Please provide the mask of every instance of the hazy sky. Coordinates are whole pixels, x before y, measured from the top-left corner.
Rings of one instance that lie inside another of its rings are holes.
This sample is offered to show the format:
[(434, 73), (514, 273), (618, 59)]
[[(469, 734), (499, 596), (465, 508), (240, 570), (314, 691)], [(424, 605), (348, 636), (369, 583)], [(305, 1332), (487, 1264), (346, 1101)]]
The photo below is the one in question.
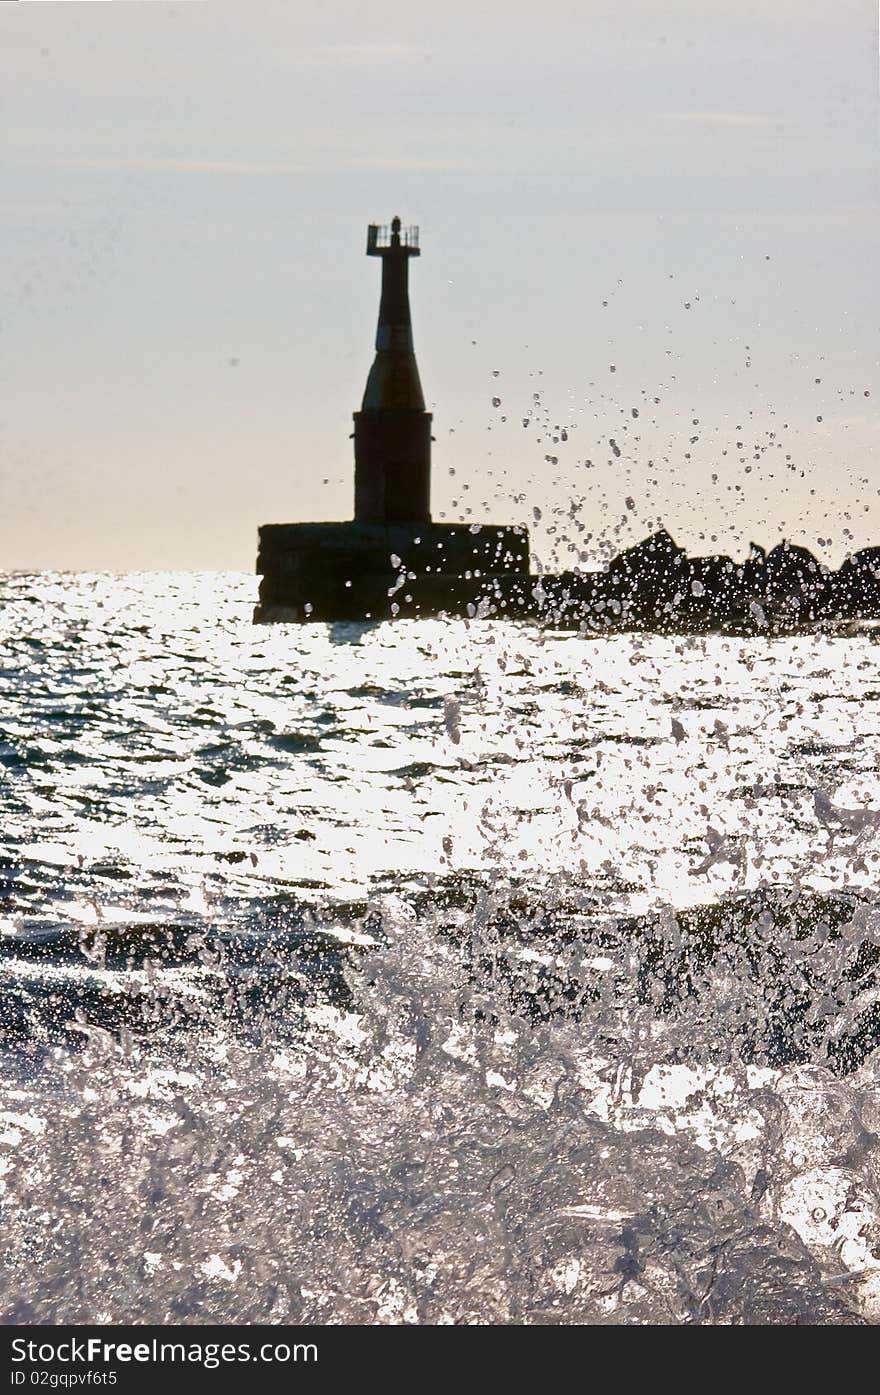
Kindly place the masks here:
[(113, 569), (182, 566), (250, 569), (259, 522), (351, 516), (352, 422), (371, 360), (380, 271), (364, 254), (366, 224), (396, 214), (421, 225), (423, 253), (411, 276), (415, 336), (423, 384), (435, 417), (434, 516), (529, 520), (542, 560), (598, 565), (608, 547), (643, 535), (662, 518), (681, 542), (705, 551), (798, 536), (831, 561), (880, 536), (877, 8), (875, 0), (542, 0), (263, 4), (25, 3), (0, 5), (0, 126), (5, 242), (1, 261), (0, 567)]

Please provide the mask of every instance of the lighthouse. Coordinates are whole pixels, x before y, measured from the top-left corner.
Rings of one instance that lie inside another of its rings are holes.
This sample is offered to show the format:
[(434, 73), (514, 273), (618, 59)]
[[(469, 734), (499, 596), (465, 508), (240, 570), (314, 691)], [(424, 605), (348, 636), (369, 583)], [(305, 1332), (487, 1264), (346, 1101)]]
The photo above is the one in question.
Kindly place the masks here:
[(381, 260), (381, 291), (374, 357), (359, 410), (354, 413), (354, 516), (351, 520), (262, 524), (256, 568), (261, 577), (256, 622), (338, 622), (523, 613), (533, 603), (529, 569), (529, 535), (523, 526), (485, 522), (433, 522), (430, 511), (431, 413), (427, 412), (415, 356), (409, 300), (409, 265), (420, 253), (418, 227), (403, 228), (398, 216), (388, 226), (368, 225), (366, 253)]
[[(430, 514), (431, 413), (427, 413), (414, 351), (408, 283), (410, 259), (419, 255), (419, 230), (394, 218), (389, 226), (368, 225), (366, 255), (381, 259), (381, 293), (374, 357), (359, 410), (354, 413), (354, 517), (346, 520), (262, 524), (256, 569), (261, 578), (254, 622), (350, 624), (437, 619), (533, 619), (586, 633), (631, 629), (662, 633), (749, 632), (750, 628), (787, 627), (804, 615), (824, 623), (880, 616), (880, 582), (870, 582), (873, 548), (853, 555), (834, 579), (800, 548), (799, 573), (790, 586), (776, 587), (768, 569), (781, 544), (762, 567), (722, 557), (689, 558), (664, 529), (613, 559), (606, 570), (531, 574), (529, 531), (521, 524), (501, 524), (485, 519), (443, 521), (433, 521)], [(291, 499), (296, 508), (297, 472), (292, 472)]]
[(430, 461), (432, 416), (426, 410), (414, 349), (408, 286), (410, 260), (420, 255), (418, 227), (402, 229), (400, 217), (394, 217), (389, 228), (373, 224), (368, 227), (366, 255), (381, 259), (382, 273), (380, 305), (375, 343), (376, 354), (368, 376), (360, 410), (354, 413), (355, 487), (355, 521), (364, 524), (430, 523)]

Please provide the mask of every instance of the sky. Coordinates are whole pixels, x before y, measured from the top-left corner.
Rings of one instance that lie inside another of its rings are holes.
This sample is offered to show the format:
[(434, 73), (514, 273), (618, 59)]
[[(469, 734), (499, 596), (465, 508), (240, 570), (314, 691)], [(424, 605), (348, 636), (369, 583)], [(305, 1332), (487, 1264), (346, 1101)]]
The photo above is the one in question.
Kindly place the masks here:
[(577, 0), (404, 3), (108, 3), (21, 3), (0, 5), (0, 148), (4, 246), (0, 266), (0, 568), (115, 570), (182, 568), (251, 570), (259, 523), (352, 516), (352, 424), (373, 355), (379, 264), (364, 257), (366, 225), (399, 216), (421, 227), (422, 257), (411, 269), (411, 301), (420, 374), (434, 422), (433, 517), (530, 524), (539, 565), (594, 567), (662, 522), (692, 552), (733, 551), (792, 537), (834, 566), (853, 548), (880, 541), (878, 31), (876, 0)]

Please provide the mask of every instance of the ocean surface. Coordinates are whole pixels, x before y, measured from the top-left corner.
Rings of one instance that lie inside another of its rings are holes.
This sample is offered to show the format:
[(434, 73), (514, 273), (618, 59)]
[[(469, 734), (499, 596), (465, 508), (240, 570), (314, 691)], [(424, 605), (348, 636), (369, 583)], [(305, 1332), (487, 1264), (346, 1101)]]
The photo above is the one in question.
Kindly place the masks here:
[(13, 574), (0, 578), (0, 1311), (6, 1321), (709, 1324), (877, 1322), (880, 1317), (880, 861), (880, 648), (875, 638), (580, 637), (495, 621), (252, 627), (253, 576)]

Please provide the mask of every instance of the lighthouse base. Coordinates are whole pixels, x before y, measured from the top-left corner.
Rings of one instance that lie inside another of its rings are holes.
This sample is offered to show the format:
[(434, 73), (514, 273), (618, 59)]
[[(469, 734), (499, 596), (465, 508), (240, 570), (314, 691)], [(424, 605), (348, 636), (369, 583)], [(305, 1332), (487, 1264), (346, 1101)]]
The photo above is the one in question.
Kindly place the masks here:
[(261, 579), (255, 622), (359, 621), (485, 614), (488, 606), (497, 613), (522, 609), (535, 578), (529, 576), (529, 539), (527, 529), (509, 525), (453, 523), (384, 524), (340, 523), (269, 524), (261, 527), (257, 571)]

